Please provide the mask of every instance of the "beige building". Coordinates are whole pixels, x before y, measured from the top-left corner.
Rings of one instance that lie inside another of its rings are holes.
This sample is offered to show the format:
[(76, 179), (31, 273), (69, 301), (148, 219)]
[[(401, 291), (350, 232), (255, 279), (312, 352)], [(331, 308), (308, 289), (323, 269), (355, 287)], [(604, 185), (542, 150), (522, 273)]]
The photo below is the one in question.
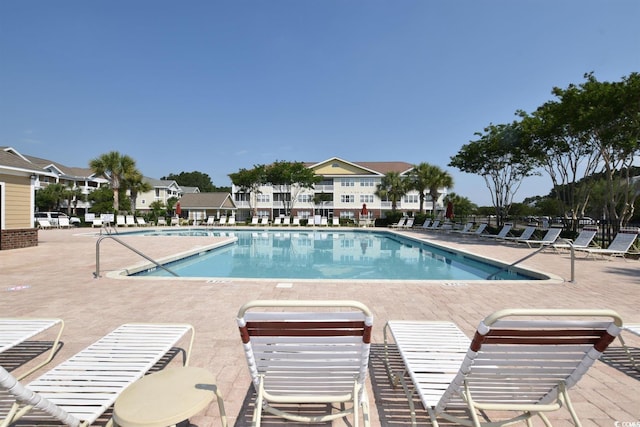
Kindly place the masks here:
[[(358, 220), (364, 204), (367, 209), (367, 215), (369, 219), (381, 218), (391, 211), (391, 202), (375, 195), (378, 186), (384, 176), (390, 172), (396, 172), (405, 177), (413, 168), (412, 164), (405, 162), (353, 162), (334, 157), (318, 163), (306, 163), (322, 180), (311, 189), (305, 189), (295, 186), (262, 186), (257, 193), (242, 193), (236, 186), (232, 187), (233, 200), (238, 209), (237, 215), (240, 222), (256, 214), (261, 217), (266, 216), (270, 218), (288, 215), (306, 219), (312, 216), (318, 216), (330, 218), (335, 217)], [(406, 213), (417, 213), (419, 209), (419, 195), (417, 191), (410, 191), (397, 204), (397, 210)], [(447, 193), (447, 189), (442, 189), (436, 204), (436, 214), (444, 209), (443, 200)], [(432, 209), (431, 197), (426, 195), (424, 208), (428, 214)]]

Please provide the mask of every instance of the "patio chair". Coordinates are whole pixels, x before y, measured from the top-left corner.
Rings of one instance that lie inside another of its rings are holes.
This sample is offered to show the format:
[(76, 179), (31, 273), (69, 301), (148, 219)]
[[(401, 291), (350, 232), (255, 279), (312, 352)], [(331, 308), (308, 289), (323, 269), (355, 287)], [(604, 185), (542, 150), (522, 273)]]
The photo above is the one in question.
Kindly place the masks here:
[(421, 226), (421, 229), (429, 229), (431, 222), (431, 220), (429, 219), (425, 219), (425, 220)]
[(536, 230), (536, 226), (526, 226), (525, 228), (519, 236), (507, 236), (502, 239), (502, 240), (509, 241), (515, 241), (515, 242), (527, 240), (531, 238)]
[(456, 230), (457, 229), (451, 230), (451, 232), (456, 233), (465, 234), (469, 232), (473, 226), (473, 222), (469, 222), (465, 224), (462, 229)]
[(490, 234), (482, 235), (482, 237), (496, 239), (504, 239), (512, 229), (513, 225), (512, 223), (504, 223), (503, 227), (502, 227), (498, 233), (494, 235)]
[(624, 258), (629, 251), (640, 232), (640, 229), (636, 228), (621, 228), (607, 248), (575, 248), (576, 251), (586, 252), (586, 258), (590, 255), (600, 255), (603, 257), (608, 254), (610, 259), (616, 257), (620, 257)]
[(236, 222), (234, 216), (230, 216), (227, 221), (227, 226), (234, 226)]
[(598, 230), (597, 226), (585, 226), (578, 235), (575, 240), (566, 239), (562, 239), (562, 242), (557, 242), (552, 244), (551, 247), (557, 251), (559, 249), (570, 249), (573, 245), (574, 249), (576, 248), (586, 248), (591, 247), (593, 240), (596, 235)]
[(51, 344), (51, 349), (46, 359), (27, 371), (16, 377), (19, 380), (29, 375), (37, 370), (51, 361), (58, 349), (58, 345), (64, 328), (64, 323), (61, 319), (55, 318), (0, 318), (0, 353), (13, 349), (25, 343), (32, 338), (54, 327), (58, 328), (56, 337)]
[[(367, 307), (356, 301), (267, 300), (249, 302), (240, 308), (237, 321), (256, 396), (253, 418), (254, 425), (260, 426), (263, 411), (297, 422), (325, 422), (353, 414), (353, 426), (359, 426), (359, 410), (361, 406), (365, 425), (369, 425), (367, 393), (365, 387), (370, 349), (372, 314)], [(315, 405), (313, 414), (306, 415), (297, 408), (292, 412), (278, 408), (279, 404), (351, 404), (324, 414), (317, 414)]]
[(259, 225), (262, 226), (268, 226), (269, 224), (269, 218), (268, 216), (264, 216), (260, 218)]
[(226, 216), (222, 216), (219, 218), (218, 225), (218, 226), (222, 226), (226, 225), (227, 219), (227, 217)]
[(403, 228), (407, 220), (407, 217), (401, 217), (397, 223), (394, 223), (389, 226), (392, 228)]
[(478, 236), (482, 236), (486, 229), (488, 225), (487, 223), (482, 223), (474, 230), (470, 230), (466, 232), (462, 232), (461, 234), (465, 235)]
[(297, 216), (296, 215), (293, 219), (292, 224), (292, 226), (300, 226), (300, 218)]
[(160, 226), (166, 226), (167, 224), (165, 217), (161, 216), (157, 218), (157, 225)]
[(340, 222), (339, 217), (333, 217), (332, 220), (332, 226), (337, 227), (341, 226), (340, 225)]
[(39, 219), (37, 221), (38, 224), (38, 228), (45, 230), (46, 229), (51, 229), (52, 227), (51, 223), (49, 220)]
[(280, 217), (275, 217), (273, 222), (273, 226), (281, 226), (282, 224), (282, 218)]
[(127, 227), (131, 226), (135, 227), (137, 225), (135, 219), (136, 218), (132, 215), (127, 215), (125, 218), (125, 220)]
[(172, 217), (171, 220), (171, 226), (180, 226), (180, 218), (178, 217)]
[(118, 227), (123, 226), (121, 227), (126, 227), (126, 220), (124, 215), (116, 215), (116, 226)]
[(545, 246), (553, 244), (558, 238), (562, 230), (562, 227), (553, 227), (548, 229), (543, 238), (538, 240), (534, 239), (523, 239), (525, 240), (517, 239), (516, 242), (519, 243), (525, 243), (530, 248), (534, 246), (534, 245)]
[(184, 361), (187, 366), (193, 341), (193, 326), (185, 324), (124, 324), (101, 339), (28, 384), (23, 385), (0, 365), (0, 390), (6, 391), (13, 400), (12, 406), (4, 420), (0, 420), (0, 425), (9, 425), (20, 419), (47, 418), (56, 420), (70, 426), (87, 426), (97, 420), (115, 401), (122, 391), (145, 374), (189, 332), (191, 336)]
[(204, 226), (211, 227), (215, 225), (215, 216), (210, 216), (206, 218), (208, 219), (207, 220)]
[(253, 216), (255, 217), (252, 217), (251, 225), (257, 225), (255, 226), (259, 225), (259, 222), (260, 218), (257, 216)]
[(142, 217), (136, 217), (136, 221), (138, 226), (145, 227), (150, 225), (145, 221), (146, 220)]
[[(579, 426), (580, 422), (568, 396), (568, 390), (575, 385), (621, 331), (622, 321), (618, 314), (611, 310), (531, 309), (513, 309), (499, 311), (485, 318), (479, 325), (472, 342), (452, 322), (389, 321), (384, 329), (385, 351), (388, 355), (388, 333), (392, 336), (404, 363), (405, 371), (401, 373), (392, 372), (387, 355), (385, 360), (388, 373), (394, 384), (401, 383), (409, 401), (413, 426), (416, 422), (412, 393), (417, 393), (434, 426), (438, 426), (437, 417), (466, 426), (503, 425), (524, 420), (530, 425), (530, 417), (539, 416), (548, 427), (550, 424), (545, 414), (566, 406), (575, 425)], [(411, 381), (413, 391), (405, 376)]]
[(328, 218), (326, 217), (321, 217), (320, 223), (319, 225), (321, 226), (328, 227)]
[(70, 219), (67, 217), (59, 217), (58, 220), (58, 228), (69, 228), (71, 227), (70, 223)]
[(404, 225), (400, 228), (407, 229), (408, 229), (412, 228), (414, 223), (415, 219), (414, 217), (409, 217), (406, 221)]

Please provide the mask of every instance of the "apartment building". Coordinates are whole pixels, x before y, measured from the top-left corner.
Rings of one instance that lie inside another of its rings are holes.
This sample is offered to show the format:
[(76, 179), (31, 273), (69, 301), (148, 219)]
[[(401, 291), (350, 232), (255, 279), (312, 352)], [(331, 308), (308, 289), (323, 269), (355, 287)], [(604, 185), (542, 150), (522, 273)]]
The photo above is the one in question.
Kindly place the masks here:
[[(406, 176), (413, 168), (412, 164), (405, 162), (353, 162), (334, 157), (318, 163), (305, 163), (310, 168), (323, 179), (311, 189), (304, 189), (297, 186), (279, 185), (274, 186), (268, 185), (263, 186), (255, 193), (241, 192), (236, 186), (232, 186), (232, 197), (237, 209), (237, 220), (242, 221), (255, 215), (273, 218), (280, 216), (297, 216), (302, 219), (317, 216), (331, 218), (335, 217), (359, 220), (365, 204), (366, 206), (366, 218), (372, 219), (385, 217), (386, 213), (392, 210), (391, 201), (379, 199), (375, 194), (378, 186), (384, 176), (390, 172), (395, 172)], [(397, 204), (397, 210), (407, 213), (417, 213), (419, 209), (419, 196), (417, 191), (410, 191)], [(447, 192), (444, 188), (436, 206), (437, 211), (444, 210), (443, 200)], [(430, 214), (432, 207), (431, 198), (426, 196), (424, 208)]]

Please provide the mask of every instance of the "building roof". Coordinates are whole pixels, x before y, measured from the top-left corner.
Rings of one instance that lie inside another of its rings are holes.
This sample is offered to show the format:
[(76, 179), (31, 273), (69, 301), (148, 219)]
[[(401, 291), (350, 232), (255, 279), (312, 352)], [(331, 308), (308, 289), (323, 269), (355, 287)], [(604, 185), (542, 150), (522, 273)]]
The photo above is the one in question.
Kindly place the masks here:
[(210, 193), (205, 192), (201, 193), (187, 193), (182, 196), (179, 201), (182, 209), (236, 209), (230, 194), (225, 192), (212, 192)]
[(4, 146), (0, 148), (0, 167), (26, 173), (44, 173), (48, 175), (54, 175), (45, 171), (44, 171), (40, 165), (35, 163), (27, 156), (21, 155), (18, 151), (11, 147)]
[(311, 167), (316, 166), (335, 161), (337, 161), (353, 165), (384, 176), (390, 172), (405, 173), (414, 168), (414, 165), (410, 163), (401, 161), (364, 162), (359, 162), (349, 161), (336, 157), (331, 158), (318, 162), (304, 162), (304, 166)]

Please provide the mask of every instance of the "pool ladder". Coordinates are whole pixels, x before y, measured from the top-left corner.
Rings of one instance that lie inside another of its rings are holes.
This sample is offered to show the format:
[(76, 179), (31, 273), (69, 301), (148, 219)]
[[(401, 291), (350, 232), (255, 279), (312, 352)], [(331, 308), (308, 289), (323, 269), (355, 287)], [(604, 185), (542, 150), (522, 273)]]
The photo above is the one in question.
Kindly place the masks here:
[[(501, 273), (505, 271), (510, 271), (512, 267), (532, 257), (548, 247), (550, 245), (543, 245), (533, 252), (522, 258), (508, 265), (501, 268), (487, 277), (485, 280), (492, 280), (496, 276)], [(561, 239), (570, 246), (571, 257), (570, 258), (570, 278), (569, 282), (575, 282), (575, 252), (572, 240), (566, 239)]]
[(170, 274), (176, 277), (180, 276), (174, 272), (143, 253), (120, 239), (110, 234), (106, 234), (99, 237), (96, 243), (96, 270), (93, 274), (95, 278), (100, 278), (100, 243), (105, 239), (111, 239), (122, 245), (127, 248), (154, 264), (158, 267), (166, 271)]

